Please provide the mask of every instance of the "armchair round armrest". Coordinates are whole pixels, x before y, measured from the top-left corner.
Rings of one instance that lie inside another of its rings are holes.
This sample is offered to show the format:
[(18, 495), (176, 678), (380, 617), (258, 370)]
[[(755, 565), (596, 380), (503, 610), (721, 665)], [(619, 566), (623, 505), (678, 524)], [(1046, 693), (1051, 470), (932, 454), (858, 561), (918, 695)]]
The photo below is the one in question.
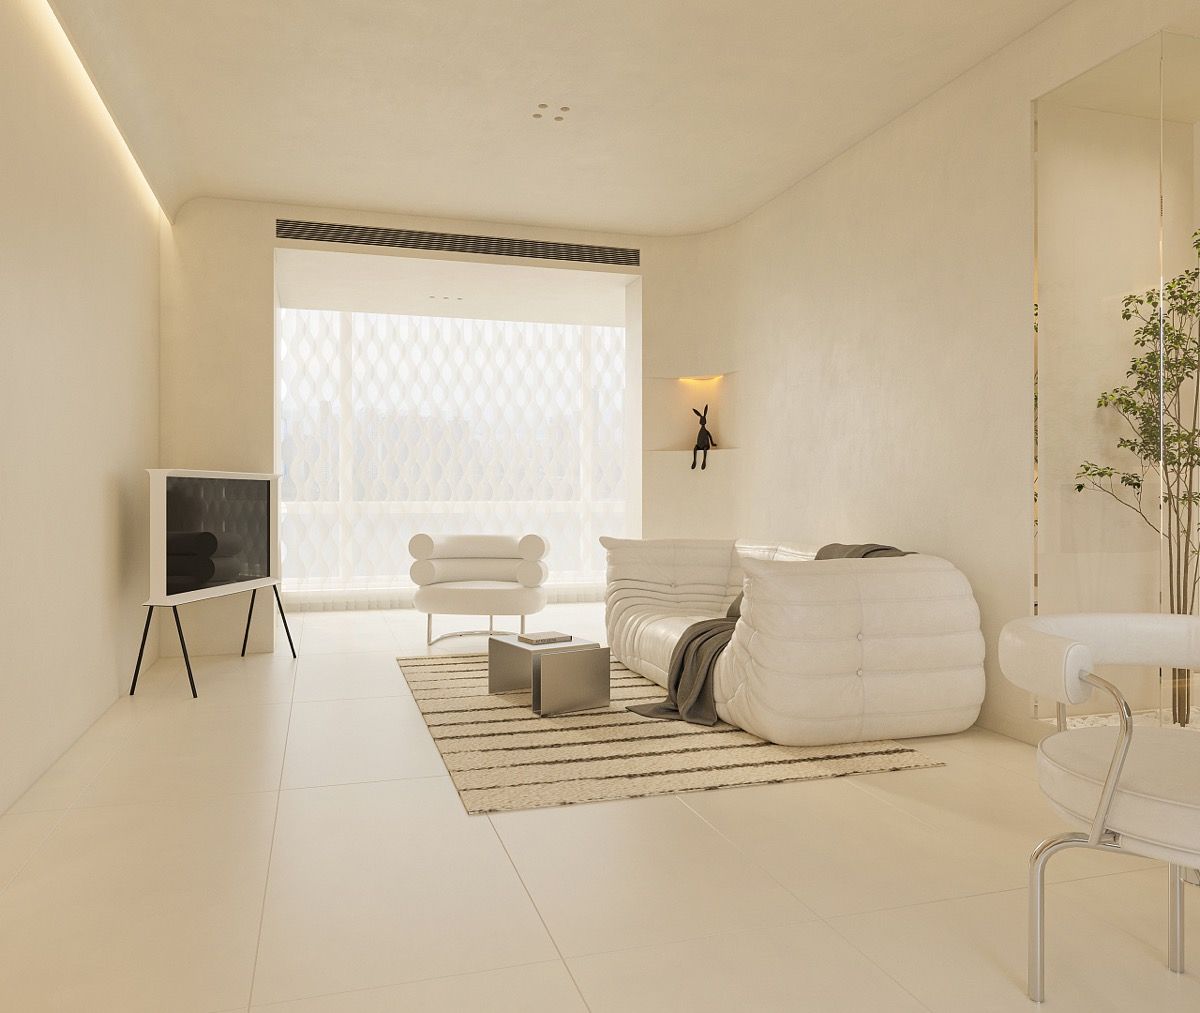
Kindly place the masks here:
[(541, 560), (548, 554), (549, 548), (548, 541), (542, 536), (530, 533), (520, 537), (517, 548), (519, 557), (524, 560), (534, 562)]
[(518, 562), (515, 571), (516, 580), (524, 586), (530, 588), (541, 587), (549, 577), (549, 571), (547, 566), (541, 559), (535, 560), (525, 559)]
[(1024, 618), (1011, 621), (1002, 630), (999, 643), (999, 661), (1006, 678), (1026, 689), (1064, 703), (1084, 703), (1093, 689), (1082, 677), (1100, 665), (1140, 665), (1174, 668), (1200, 668), (1200, 618), (1152, 613), (1099, 613)]

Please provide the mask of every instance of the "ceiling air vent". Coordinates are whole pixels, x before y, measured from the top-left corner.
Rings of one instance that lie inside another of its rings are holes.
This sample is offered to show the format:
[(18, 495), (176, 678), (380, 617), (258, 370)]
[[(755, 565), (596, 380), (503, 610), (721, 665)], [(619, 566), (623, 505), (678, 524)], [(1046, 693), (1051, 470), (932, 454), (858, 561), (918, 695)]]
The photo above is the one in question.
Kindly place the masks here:
[(550, 242), (510, 238), (454, 234), (296, 220), (280, 219), (276, 223), (276, 237), (283, 239), (461, 253), (631, 266), (640, 266), (639, 249)]

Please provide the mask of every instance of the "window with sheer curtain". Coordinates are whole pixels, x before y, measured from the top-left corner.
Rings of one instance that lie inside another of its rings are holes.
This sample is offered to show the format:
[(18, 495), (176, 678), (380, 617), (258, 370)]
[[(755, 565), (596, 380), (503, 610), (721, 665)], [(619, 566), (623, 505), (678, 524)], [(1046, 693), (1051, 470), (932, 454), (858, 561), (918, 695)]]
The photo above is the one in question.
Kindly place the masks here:
[(597, 540), (602, 533), (623, 533), (626, 509), (622, 427), (625, 380), (625, 333), (622, 327), (528, 323), (366, 313), (283, 309), (279, 310), (279, 363), (282, 472), (280, 521), (285, 589), (295, 592), (335, 593), (410, 588), (407, 544), (413, 533), (540, 533), (549, 539), (551, 584), (596, 587), (603, 583), (604, 556)]

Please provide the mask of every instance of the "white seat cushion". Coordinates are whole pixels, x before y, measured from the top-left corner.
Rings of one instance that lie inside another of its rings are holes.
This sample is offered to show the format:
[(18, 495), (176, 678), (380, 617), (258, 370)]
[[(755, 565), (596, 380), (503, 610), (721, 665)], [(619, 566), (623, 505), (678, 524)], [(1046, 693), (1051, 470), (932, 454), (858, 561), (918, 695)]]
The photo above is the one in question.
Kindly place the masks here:
[[(1137, 726), (1106, 826), (1121, 835), (1124, 849), (1153, 858), (1193, 866), (1200, 864), (1200, 732), (1171, 727)], [(1084, 825), (1090, 826), (1118, 739), (1118, 728), (1112, 727), (1074, 729), (1052, 735), (1041, 743), (1038, 753), (1038, 775), (1043, 792), (1060, 811)]]
[(456, 615), (529, 615), (540, 611), (546, 605), (546, 591), (542, 587), (530, 588), (514, 581), (470, 580), (437, 583), (419, 587), (414, 594), (413, 601), (415, 609), (426, 613)]
[(622, 633), (627, 649), (626, 658), (637, 659), (627, 663), (636, 671), (664, 687), (667, 685), (670, 660), (675, 647), (686, 629), (695, 623), (714, 618), (714, 613), (672, 612), (660, 607), (647, 606), (631, 608), (624, 618)]

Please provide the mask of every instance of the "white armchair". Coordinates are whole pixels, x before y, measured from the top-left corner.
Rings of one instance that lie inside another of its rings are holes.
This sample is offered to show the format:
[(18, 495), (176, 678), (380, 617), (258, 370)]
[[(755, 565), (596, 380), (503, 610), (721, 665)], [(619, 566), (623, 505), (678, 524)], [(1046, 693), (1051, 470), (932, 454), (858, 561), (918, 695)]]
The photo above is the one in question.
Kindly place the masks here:
[(1169, 863), (1168, 967), (1182, 974), (1184, 961), (1183, 916), (1185, 881), (1195, 882), (1194, 870), (1200, 866), (1200, 733), (1176, 727), (1139, 726), (1135, 732), (1128, 703), (1115, 686), (1094, 674), (1097, 665), (1134, 665), (1190, 669), (1200, 667), (1200, 620), (1192, 617), (1154, 614), (1094, 614), (1039, 617), (1008, 622), (1001, 634), (998, 660), (1008, 680), (1062, 704), (1085, 702), (1097, 688), (1114, 697), (1121, 726), (1062, 729), (1041, 742), (1036, 756), (1040, 786), (1056, 810), (1081, 829), (1045, 839), (1030, 856), (1028, 997), (1040, 1003), (1044, 995), (1044, 870), (1049, 858), (1068, 847), (1123, 851)]
[[(422, 533), (410, 538), (409, 550), (414, 559), (409, 576), (417, 586), (413, 601), (416, 609), (427, 613), (427, 645), (452, 636), (495, 634), (494, 619), (496, 615), (519, 616), (521, 633), (525, 628), (525, 617), (543, 609), (547, 601), (544, 586), (549, 571), (544, 561), (549, 546), (544, 538), (530, 533), (522, 537), (493, 535), (454, 535), (437, 537)], [(457, 631), (433, 638), (433, 618), (435, 614), (489, 616), (488, 631)]]

